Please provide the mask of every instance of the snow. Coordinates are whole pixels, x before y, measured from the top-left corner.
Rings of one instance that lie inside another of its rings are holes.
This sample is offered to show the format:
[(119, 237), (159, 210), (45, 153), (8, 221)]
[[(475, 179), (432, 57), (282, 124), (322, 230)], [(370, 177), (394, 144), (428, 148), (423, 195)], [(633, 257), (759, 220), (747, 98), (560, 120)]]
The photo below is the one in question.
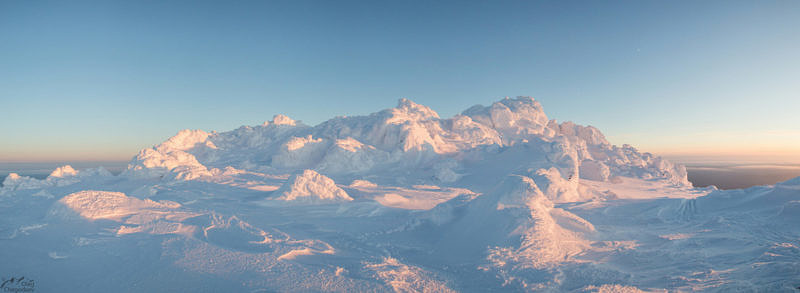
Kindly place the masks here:
[(580, 177), (585, 179), (597, 181), (607, 181), (611, 175), (609, 167), (602, 162), (595, 161), (591, 160), (586, 160), (581, 163), (580, 170)]
[(153, 211), (178, 208), (179, 204), (172, 202), (166, 202), (160, 203), (147, 199), (143, 200), (129, 197), (122, 193), (118, 192), (96, 191), (88, 190), (74, 193), (61, 198), (58, 202), (71, 210), (76, 212), (82, 217), (89, 220), (107, 219), (116, 220), (135, 214), (140, 214), (145, 210), (151, 210)]
[(396, 292), (439, 292), (443, 293), (452, 292), (457, 292), (447, 287), (446, 283), (440, 280), (434, 278), (427, 272), (417, 267), (407, 265), (400, 262), (396, 258), (386, 257), (379, 263), (369, 263), (365, 264), (365, 268), (374, 271), (374, 275), (379, 279), (385, 282)]
[(294, 126), (298, 123), (296, 121), (292, 119), (285, 115), (279, 114), (278, 114), (274, 116), (272, 121), (271, 124), (276, 125), (283, 125)]
[(353, 200), (346, 192), (337, 186), (333, 180), (312, 170), (305, 170), (301, 173), (292, 175), (284, 185), (275, 192), (278, 196), (275, 200), (291, 201), (311, 203), (333, 202), (344, 201), (349, 201)]
[(69, 165), (67, 165), (59, 167), (52, 172), (51, 173), (48, 177), (53, 178), (62, 178), (75, 176), (79, 173)]
[(364, 116), (336, 117), (313, 127), (279, 114), (263, 124), (224, 131), (182, 130), (165, 142), (137, 153), (123, 173), (114, 177), (105, 168), (77, 170), (69, 166), (59, 167), (43, 180), (10, 173), (0, 189), (0, 260), (0, 276), (24, 275), (35, 280), (39, 291), (133, 292), (297, 292), (444, 292), (541, 291), (552, 292), (793, 291), (800, 283), (800, 236), (796, 228), (800, 216), (800, 179), (735, 191), (691, 187), (684, 167), (626, 145), (612, 146), (597, 128), (552, 120), (533, 97), (505, 98), (488, 106), (475, 106), (451, 118), (443, 118), (427, 107), (402, 98), (395, 107)]
[(17, 190), (31, 190), (42, 189), (33, 196), (41, 196), (48, 197), (47, 191), (43, 188), (67, 186), (83, 181), (88, 181), (101, 180), (112, 176), (112, 174), (103, 167), (91, 168), (78, 171), (68, 165), (64, 165), (55, 169), (46, 179), (42, 180), (26, 176), (21, 176), (15, 173), (10, 173), (5, 179), (0, 190), (0, 196), (4, 195), (8, 195)]

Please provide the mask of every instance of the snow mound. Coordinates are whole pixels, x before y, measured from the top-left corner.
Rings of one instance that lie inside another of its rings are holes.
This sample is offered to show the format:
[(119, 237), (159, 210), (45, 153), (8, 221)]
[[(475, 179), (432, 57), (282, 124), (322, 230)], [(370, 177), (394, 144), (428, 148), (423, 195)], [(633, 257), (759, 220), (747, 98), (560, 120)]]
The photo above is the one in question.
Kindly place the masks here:
[(190, 180), (213, 175), (206, 166), (200, 163), (197, 159), (189, 150), (195, 151), (213, 149), (218, 148), (208, 138), (210, 134), (201, 130), (182, 130), (179, 133), (158, 146), (140, 151), (138, 155), (134, 157), (123, 174), (129, 176), (141, 178), (162, 178), (167, 177), (182, 180)]
[[(530, 177), (517, 175), (511, 175), (487, 194), (479, 196), (468, 202), (461, 212), (462, 216), (454, 220), (455, 227), (444, 232), (444, 240), (441, 245), (441, 253), (460, 259), (472, 255), (487, 255), (486, 270), (496, 270), (500, 275), (508, 274), (527, 269), (547, 269), (563, 263), (575, 262), (574, 256), (587, 249), (591, 243), (584, 239), (582, 235), (595, 232), (594, 226), (584, 219), (560, 208), (556, 208)], [(453, 213), (451, 208), (437, 208), (430, 213)], [(425, 215), (430, 218), (452, 218), (447, 215)], [(475, 233), (483, 236), (476, 239)]]
[(77, 217), (94, 222), (98, 220), (108, 220), (118, 223), (115, 227), (108, 230), (115, 231), (117, 236), (136, 233), (159, 234), (173, 234), (190, 235), (196, 231), (196, 227), (182, 222), (200, 214), (181, 210), (181, 205), (175, 202), (167, 201), (155, 201), (130, 197), (120, 192), (86, 190), (70, 194), (56, 202), (49, 212), (49, 216), (69, 221)]
[(153, 211), (174, 209), (180, 207), (178, 203), (166, 201), (162, 202), (157, 202), (147, 199), (142, 200), (137, 198), (129, 197), (123, 193), (116, 192), (87, 190), (70, 194), (59, 200), (58, 202), (88, 220), (96, 220), (100, 219), (117, 220), (139, 213), (144, 210), (149, 210)]
[(301, 173), (292, 175), (285, 184), (275, 191), (279, 196), (274, 199), (279, 200), (306, 203), (324, 203), (350, 201), (354, 200), (346, 192), (337, 186), (333, 180), (312, 170), (305, 170)]
[(71, 177), (78, 175), (78, 171), (77, 171), (69, 165), (67, 165), (59, 167), (52, 172), (51, 173), (48, 177), (54, 178), (58, 178)]

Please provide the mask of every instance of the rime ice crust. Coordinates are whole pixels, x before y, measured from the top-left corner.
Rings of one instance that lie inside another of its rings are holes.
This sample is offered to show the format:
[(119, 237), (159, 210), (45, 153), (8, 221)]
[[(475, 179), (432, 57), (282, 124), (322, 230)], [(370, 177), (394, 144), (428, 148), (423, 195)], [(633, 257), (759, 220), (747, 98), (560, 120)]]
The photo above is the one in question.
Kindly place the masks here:
[(324, 203), (348, 201), (354, 200), (346, 192), (337, 186), (333, 180), (312, 170), (305, 170), (301, 173), (292, 175), (284, 185), (274, 193), (279, 196), (274, 199), (283, 201), (294, 202), (292, 201), (307, 203)]
[[(159, 146), (141, 151), (131, 162), (125, 174), (138, 177), (192, 180), (212, 177), (227, 166), (245, 170), (292, 173), (307, 169), (317, 170), (333, 177), (343, 175), (355, 176), (378, 173), (391, 169), (404, 169), (433, 168), (430, 177), (444, 183), (454, 182), (462, 177), (460, 171), (464, 158), (488, 158), (499, 149), (522, 148), (527, 145), (534, 146), (544, 153), (549, 162), (539, 163), (534, 170), (556, 168), (565, 181), (574, 183), (573, 178), (605, 181), (614, 176), (622, 176), (647, 179), (663, 179), (678, 185), (689, 185), (684, 168), (647, 153), (642, 153), (630, 146), (612, 146), (595, 127), (577, 125), (571, 122), (558, 123), (548, 118), (539, 102), (530, 97), (504, 98), (488, 106), (475, 106), (452, 118), (443, 119), (432, 109), (402, 98), (396, 107), (365, 116), (337, 117), (312, 128), (283, 115), (279, 115), (259, 126), (245, 126), (235, 130), (221, 133), (209, 133), (198, 130), (184, 130)], [(519, 161), (524, 163), (526, 159), (522, 156)]]

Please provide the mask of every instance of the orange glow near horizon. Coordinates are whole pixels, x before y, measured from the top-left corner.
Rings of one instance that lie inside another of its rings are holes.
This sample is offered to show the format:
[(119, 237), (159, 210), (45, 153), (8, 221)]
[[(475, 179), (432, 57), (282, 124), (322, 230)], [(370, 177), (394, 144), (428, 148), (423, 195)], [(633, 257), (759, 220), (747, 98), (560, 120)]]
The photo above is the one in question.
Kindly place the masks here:
[(686, 134), (680, 133), (663, 133), (629, 134), (608, 137), (613, 144), (629, 143), (641, 151), (657, 154), (679, 162), (696, 163), (715, 161), (719, 162), (764, 163), (800, 163), (800, 131), (792, 130), (757, 132), (737, 131), (699, 132)]
[[(697, 145), (690, 147), (677, 148), (659, 147), (652, 145), (643, 146), (631, 144), (642, 152), (646, 152), (665, 157), (675, 162), (688, 163), (707, 163), (712, 162), (790, 164), (800, 164), (800, 148), (773, 146), (729, 146), (725, 147), (713, 145)], [(0, 152), (0, 163), (47, 162), (117, 162), (128, 161), (137, 154), (139, 150), (130, 149), (98, 150), (89, 149), (83, 150), (71, 149), (55, 151), (42, 149), (14, 150)]]
[(19, 150), (3, 151), (0, 155), (0, 162), (17, 163), (62, 162), (100, 162), (123, 161), (128, 161), (139, 151), (121, 150), (94, 150), (90, 149), (84, 150), (60, 150), (56, 152), (51, 150), (35, 150)]

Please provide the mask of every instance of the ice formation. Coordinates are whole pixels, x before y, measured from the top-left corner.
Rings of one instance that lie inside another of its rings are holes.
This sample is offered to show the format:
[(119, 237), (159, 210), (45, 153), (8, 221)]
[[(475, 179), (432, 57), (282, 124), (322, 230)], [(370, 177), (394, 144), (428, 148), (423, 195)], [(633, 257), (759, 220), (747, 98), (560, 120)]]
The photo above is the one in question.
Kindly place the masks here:
[(215, 169), (230, 167), (270, 172), (293, 172), (309, 169), (319, 170), (330, 176), (348, 175), (354, 177), (400, 168), (429, 169), (432, 176), (442, 182), (454, 182), (461, 178), (458, 172), (465, 160), (490, 159), (494, 155), (492, 151), (519, 148), (540, 148), (552, 165), (540, 167), (557, 167), (562, 177), (568, 181), (580, 177), (605, 180), (610, 176), (619, 175), (641, 178), (665, 178), (677, 184), (688, 185), (685, 169), (647, 153), (641, 153), (629, 146), (618, 147), (610, 144), (596, 128), (549, 120), (538, 102), (527, 96), (512, 99), (507, 98), (488, 106), (475, 106), (450, 119), (441, 119), (434, 110), (402, 98), (396, 107), (367, 116), (337, 117), (313, 127), (300, 124), (283, 115), (276, 115), (271, 123), (219, 133), (184, 130), (160, 145), (143, 151), (133, 159), (126, 173), (140, 177), (190, 180), (213, 176)]
[(295, 201), (311, 203), (333, 202), (342, 201), (349, 201), (353, 200), (346, 192), (336, 185), (333, 180), (312, 170), (305, 170), (301, 173), (292, 175), (284, 185), (274, 193), (280, 195), (274, 199), (286, 201)]
[(800, 179), (742, 190), (691, 187), (683, 167), (628, 145), (611, 145), (597, 128), (549, 119), (538, 101), (528, 97), (506, 98), (487, 106), (474, 106), (451, 118), (442, 118), (430, 108), (402, 98), (395, 107), (364, 116), (336, 117), (313, 127), (279, 114), (263, 124), (222, 132), (183, 130), (161, 144), (138, 152), (123, 173), (115, 177), (103, 168), (79, 170), (63, 165), (43, 180), (10, 173), (0, 189), (0, 260), (0, 277), (21, 274), (36, 280), (37, 290), (99, 292), (126, 291), (169, 292), (298, 292), (420, 292), (556, 291), (573, 292), (718, 291), (791, 291), (800, 284), (800, 240), (796, 227), (800, 217)]

